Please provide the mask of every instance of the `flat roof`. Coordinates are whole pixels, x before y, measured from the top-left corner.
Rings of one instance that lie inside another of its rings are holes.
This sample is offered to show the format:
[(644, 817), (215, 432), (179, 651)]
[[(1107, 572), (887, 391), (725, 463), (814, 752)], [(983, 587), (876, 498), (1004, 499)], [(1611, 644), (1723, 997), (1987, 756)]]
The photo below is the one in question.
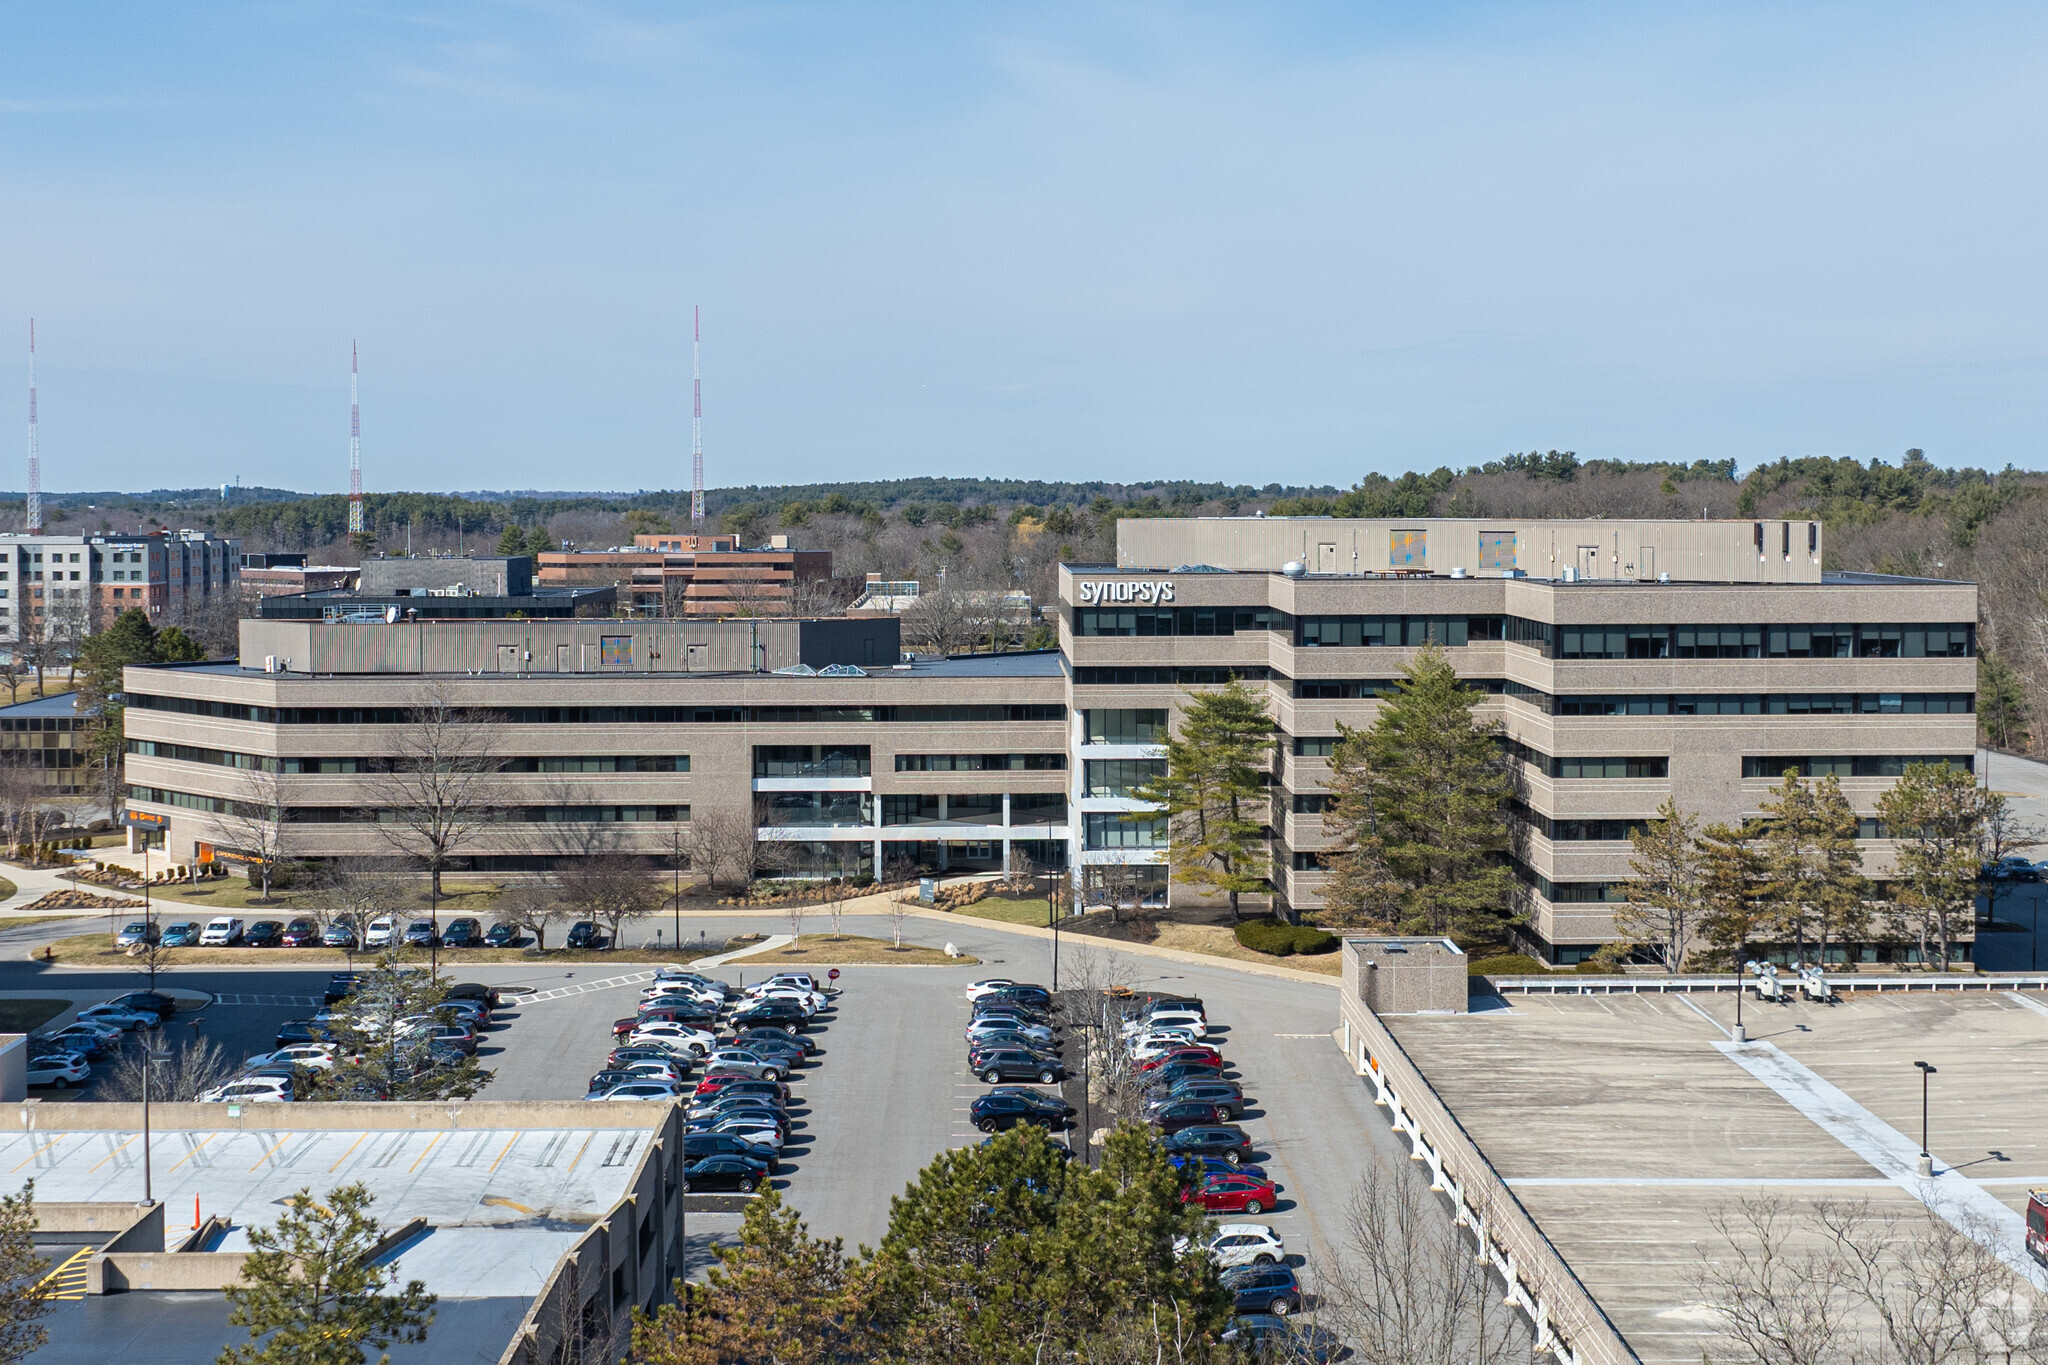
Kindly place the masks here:
[[(1066, 664), (1057, 650), (940, 659), (919, 661), (905, 668), (886, 664), (862, 665), (863, 676), (750, 672), (657, 672), (617, 670), (568, 673), (541, 671), (522, 673), (466, 673), (310, 674), (296, 669), (289, 673), (265, 674), (259, 666), (246, 666), (237, 661), (214, 661), (198, 664), (136, 666), (229, 676), (245, 676), (326, 680), (339, 677), (413, 678), (427, 676), (465, 677), (488, 681), (587, 681), (605, 678), (631, 682), (752, 679), (766, 681), (858, 682), (1005, 677), (1025, 679), (1063, 678)], [(0, 714), (26, 714), (15, 708), (0, 708)]]
[(11, 719), (29, 717), (75, 716), (75, 692), (66, 692), (34, 699), (29, 701), (0, 707), (0, 718)]
[[(1923, 1194), (1954, 1216), (1990, 1227), (2006, 1264), (2048, 1287), (2019, 1240), (2029, 1187), (2048, 1187), (2048, 994), (2031, 991), (1877, 993), (1849, 992), (1838, 1005), (1743, 1003), (1751, 1043), (1733, 1042), (1734, 995), (1521, 996), (1466, 1015), (1383, 1015), (1383, 1021), (1643, 1361), (1656, 1365), (1695, 1365), (1704, 1354), (1734, 1354), (1690, 1278), (1699, 1259), (1728, 1253), (1710, 1220), (1745, 1199), (1772, 1196), (1787, 1205), (1794, 1256), (1814, 1201), (1866, 1200), (1880, 1212), (1919, 1213)], [(1922, 1081), (1916, 1059), (1938, 1067), (1929, 1093), (1934, 1182), (1916, 1179)]]

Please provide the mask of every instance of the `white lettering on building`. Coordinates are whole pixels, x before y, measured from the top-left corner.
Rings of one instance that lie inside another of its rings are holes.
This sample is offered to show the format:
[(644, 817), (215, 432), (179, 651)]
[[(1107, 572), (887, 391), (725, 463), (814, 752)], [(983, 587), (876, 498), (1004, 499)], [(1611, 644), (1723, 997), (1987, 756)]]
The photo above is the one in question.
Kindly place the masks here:
[(1169, 581), (1081, 581), (1078, 586), (1080, 604), (1087, 605), (1106, 603), (1128, 603), (1135, 602), (1153, 605), (1171, 603), (1174, 599), (1174, 584)]

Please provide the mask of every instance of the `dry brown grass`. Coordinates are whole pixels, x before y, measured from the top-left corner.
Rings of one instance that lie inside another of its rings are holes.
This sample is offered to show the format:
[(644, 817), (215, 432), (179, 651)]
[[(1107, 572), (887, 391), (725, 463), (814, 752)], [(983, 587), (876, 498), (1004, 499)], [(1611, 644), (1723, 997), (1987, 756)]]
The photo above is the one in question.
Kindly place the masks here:
[(1253, 951), (1238, 943), (1230, 929), (1220, 926), (1194, 925), (1160, 922), (1154, 946), (1196, 953), (1250, 963), (1290, 968), (1334, 976), (1341, 975), (1341, 952), (1334, 952), (1307, 956), (1297, 955), (1278, 957)]

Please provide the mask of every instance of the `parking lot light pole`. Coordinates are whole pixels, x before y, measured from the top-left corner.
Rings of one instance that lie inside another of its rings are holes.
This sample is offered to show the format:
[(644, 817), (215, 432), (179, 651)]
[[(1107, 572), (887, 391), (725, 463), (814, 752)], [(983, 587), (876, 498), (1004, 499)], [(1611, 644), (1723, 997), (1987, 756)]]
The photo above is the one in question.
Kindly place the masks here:
[(1933, 1163), (1929, 1147), (1928, 1101), (1930, 1077), (1938, 1071), (1936, 1067), (1924, 1061), (1916, 1060), (1913, 1064), (1922, 1074), (1923, 1101), (1922, 1106), (1922, 1140), (1918, 1163), (1918, 1173), (1921, 1178), (1931, 1178), (1933, 1174)]
[(150, 1119), (151, 1091), (149, 1086), (154, 1063), (171, 1060), (172, 1054), (167, 1051), (158, 1051), (150, 1040), (144, 1040), (144, 1050), (142, 1062), (142, 1135), (145, 1188), (144, 1205), (153, 1205), (153, 1174), (151, 1158)]

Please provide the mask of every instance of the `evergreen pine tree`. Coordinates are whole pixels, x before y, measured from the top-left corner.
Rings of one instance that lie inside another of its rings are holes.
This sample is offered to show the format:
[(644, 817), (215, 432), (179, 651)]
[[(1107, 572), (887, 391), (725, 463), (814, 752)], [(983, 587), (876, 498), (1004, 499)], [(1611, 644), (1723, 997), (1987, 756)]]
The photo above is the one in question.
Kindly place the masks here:
[(496, 553), (505, 556), (516, 556), (527, 553), (527, 538), (525, 532), (515, 524), (508, 523), (502, 530), (496, 546)]
[(250, 1227), (248, 1235), (252, 1250), (244, 1264), (241, 1286), (227, 1289), (231, 1325), (248, 1328), (252, 1341), (223, 1348), (216, 1365), (363, 1365), (374, 1348), (382, 1365), (389, 1344), (423, 1342), (434, 1317), (435, 1299), (418, 1279), (399, 1285), (396, 1264), (378, 1264), (370, 1256), (382, 1233), (371, 1211), (372, 1196), (364, 1185), (352, 1184), (330, 1191), (324, 1203), (315, 1202), (306, 1189), (291, 1197), (274, 1227)]
[(1391, 693), (1381, 697), (1373, 725), (1361, 731), (1343, 727), (1331, 761), (1330, 791), (1337, 798), (1324, 823), (1336, 837), (1333, 911), (1365, 920), (1392, 911), (1403, 931), (1484, 935), (1502, 925), (1512, 891), (1505, 812), (1514, 779), (1495, 738), (1498, 725), (1479, 723), (1474, 713), (1485, 694), (1461, 684), (1443, 649), (1432, 643), (1413, 655)]
[(2004, 817), (2005, 797), (1976, 787), (1974, 776), (1960, 768), (1937, 764), (1908, 764), (1904, 776), (1878, 800), (1887, 835), (1895, 841), (1894, 904), (1906, 931), (1917, 937), (1922, 961), (1945, 971), (1954, 958), (1956, 937), (1974, 921), (1982, 845), (1986, 828)]
[(1699, 935), (1706, 912), (1700, 851), (1697, 845), (1695, 823), (1668, 795), (1649, 826), (1630, 835), (1634, 851), (1631, 880), (1625, 883), (1626, 904), (1615, 911), (1614, 922), (1618, 933), (1653, 942), (1669, 974), (1681, 971), (1689, 947)]
[(1861, 856), (1856, 843), (1858, 820), (1833, 775), (1810, 785), (1789, 770), (1763, 806), (1765, 821), (1763, 846), (1774, 916), (1773, 932), (1791, 939), (1798, 961), (1805, 961), (1809, 934), (1816, 942), (1824, 962), (1828, 945), (1861, 934), (1867, 924), (1868, 884), (1861, 872)]
[(1702, 935), (1735, 971), (1750, 958), (1749, 946), (1774, 923), (1768, 864), (1762, 849), (1762, 823), (1748, 820), (1741, 825), (1711, 824), (1698, 837), (1703, 908)]
[(559, 547), (544, 524), (534, 527), (526, 542), (526, 553), (536, 557), (542, 554), (557, 551)]
[(1131, 797), (1162, 807), (1170, 833), (1169, 862), (1174, 880), (1227, 894), (1234, 922), (1238, 919), (1240, 896), (1268, 891), (1270, 860), (1267, 827), (1271, 801), (1263, 779), (1270, 773), (1274, 747), (1273, 723), (1261, 698), (1242, 682), (1233, 681), (1218, 691), (1189, 694), (1178, 732), (1168, 740), (1165, 773), (1131, 790)]
[(48, 1259), (36, 1253), (34, 1238), (38, 1224), (34, 1209), (34, 1183), (31, 1179), (17, 1192), (0, 1197), (0, 1363), (10, 1365), (25, 1358), (47, 1342), (48, 1331), (38, 1320), (51, 1312)]
[(2030, 706), (2024, 680), (2001, 656), (1987, 649), (1980, 654), (1977, 711), (1980, 736), (1986, 745), (2012, 752), (2022, 752), (2031, 746)]

